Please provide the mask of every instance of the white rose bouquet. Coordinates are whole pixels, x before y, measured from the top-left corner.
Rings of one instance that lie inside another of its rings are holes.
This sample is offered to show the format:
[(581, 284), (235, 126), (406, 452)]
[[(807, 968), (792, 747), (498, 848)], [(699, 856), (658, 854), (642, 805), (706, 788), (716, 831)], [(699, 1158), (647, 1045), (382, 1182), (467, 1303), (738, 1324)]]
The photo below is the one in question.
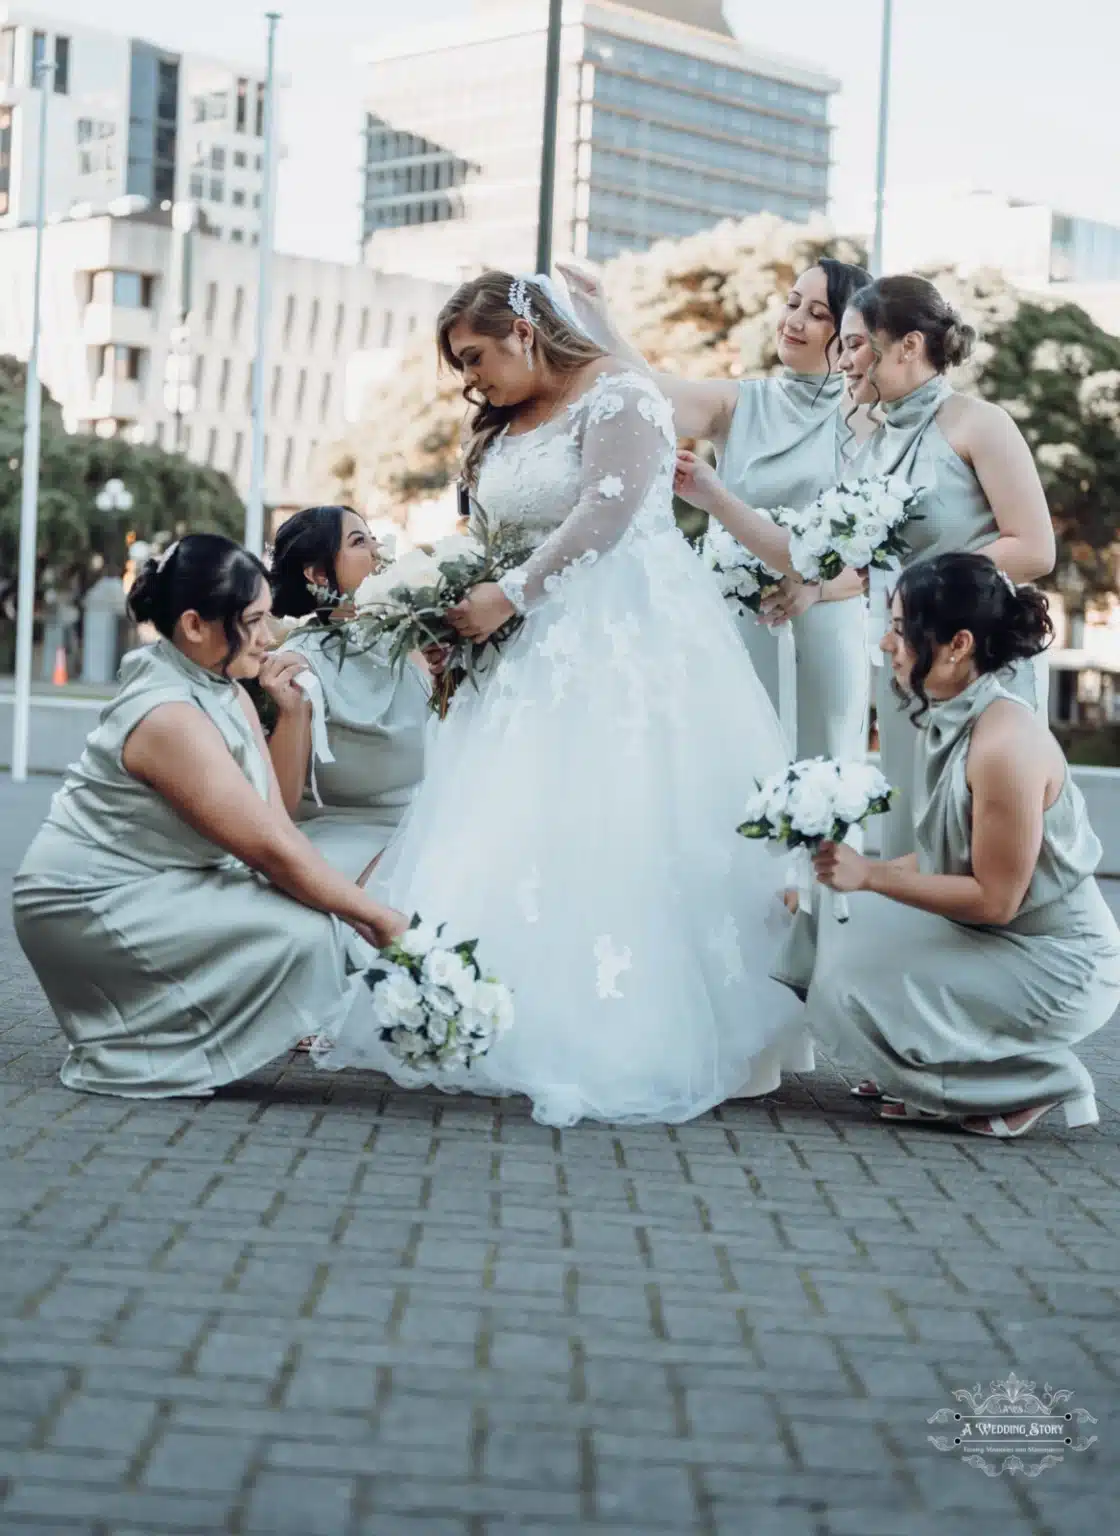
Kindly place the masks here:
[(701, 547), (701, 557), (705, 565), (715, 574), (724, 598), (743, 612), (760, 613), (763, 601), (782, 586), (783, 576), (753, 555), (719, 523), (711, 519)]
[[(842, 842), (852, 827), (888, 810), (894, 790), (875, 765), (860, 762), (844, 763), (822, 757), (796, 762), (759, 784), (748, 802), (743, 823), (736, 830), (746, 838), (772, 841), (788, 848), (815, 851), (823, 842)], [(849, 919), (848, 899), (840, 893), (835, 896), (835, 913), (842, 923)]]
[(515, 633), (523, 621), (515, 616), (482, 647), (462, 637), (451, 624), (447, 615), (478, 584), (494, 582), (526, 560), (531, 552), (521, 532), (500, 524), (493, 526), (482, 516), (477, 517), (477, 535), (452, 535), (425, 549), (414, 550), (362, 582), (353, 599), (355, 614), (347, 626), (351, 639), (359, 636), (366, 646), (387, 642), (390, 662), (401, 667), (411, 653), (437, 647), (445, 656), (433, 689), (432, 708), (443, 719), (456, 690), (464, 680), (474, 681), (479, 662), (486, 648), (499, 645)]
[(916, 516), (913, 508), (920, 495), (902, 476), (868, 476), (849, 482), (840, 482), (802, 510), (781, 508), (770, 515), (790, 532), (790, 561), (800, 577), (808, 583), (835, 579), (846, 568), (892, 570), (910, 549), (902, 534), (903, 525)]
[(414, 915), (408, 931), (378, 953), (378, 961), (363, 974), (371, 993), (375, 1024), (383, 1043), (403, 1064), (418, 1071), (468, 1068), (513, 1026), (513, 1003), (509, 990), (493, 977), (484, 975), (476, 957), (477, 940), (452, 945), (442, 940), (443, 926), (433, 927)]

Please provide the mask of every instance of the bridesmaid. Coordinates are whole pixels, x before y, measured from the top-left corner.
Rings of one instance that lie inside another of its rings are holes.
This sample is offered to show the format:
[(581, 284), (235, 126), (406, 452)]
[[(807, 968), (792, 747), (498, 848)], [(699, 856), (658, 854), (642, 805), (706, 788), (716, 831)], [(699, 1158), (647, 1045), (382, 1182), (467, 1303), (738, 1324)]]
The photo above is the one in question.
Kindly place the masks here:
[[(658, 373), (657, 382), (673, 405), (679, 435), (711, 442), (719, 454), (718, 479), (734, 496), (756, 507), (804, 506), (843, 477), (851, 449), (872, 428), (863, 412), (845, 411), (844, 379), (838, 370), (841, 322), (851, 296), (872, 280), (865, 269), (824, 257), (798, 277), (786, 297), (778, 327), (777, 352), (784, 369), (780, 376), (743, 381), (689, 380)], [(797, 660), (796, 752), (800, 756), (862, 757), (866, 749), (868, 678), (866, 620), (860, 577), (846, 572), (831, 582), (804, 584), (792, 574), (762, 620), (742, 619), (740, 627), (756, 670), (777, 711), (779, 704), (777, 636), (767, 627), (791, 621)], [(582, 319), (609, 339), (612, 350), (645, 362), (614, 332), (600, 283), (580, 270), (562, 267)]]
[(332, 869), (293, 825), (283, 805), (255, 712), (237, 679), (291, 670), (266, 659), (270, 602), (267, 574), (260, 562), (227, 538), (197, 533), (142, 568), (128, 599), (134, 622), (154, 625), (162, 639), (125, 657), (118, 694), (105, 708), (79, 762), (71, 767), (13, 882), (16, 933), (70, 1045), (61, 1080), (73, 1089), (132, 1097), (204, 1095), (267, 1064), (308, 1033), (328, 1027), (349, 1006), (343, 924), (377, 945), (406, 928), (407, 922)]
[[(296, 629), (285, 638), (278, 660), (298, 659), (317, 676), (325, 699), (328, 746), (335, 761), (312, 764), (310, 705), (302, 694), (297, 709), (281, 710), (268, 746), (286, 808), (329, 863), (356, 880), (383, 851), (423, 776), (429, 690), (426, 676), (413, 661), (400, 674), (378, 649), (343, 649), (341, 634)], [(278, 532), (272, 561), (273, 609), (285, 618), (300, 618), (322, 607), (321, 592), (330, 591), (330, 602), (344, 605), (376, 565), (376, 544), (366, 524), (354, 511), (333, 505), (302, 510), (283, 524)]]
[(1045, 722), (999, 680), (1008, 667), (1037, 655), (1053, 636), (1045, 598), (1033, 588), (1018, 588), (984, 556), (963, 553), (941, 555), (906, 569), (894, 597), (892, 626), (882, 643), (916, 743), (916, 855), (878, 863), (843, 845), (825, 844), (815, 861), (818, 879), (835, 890), (855, 893), (849, 925), (826, 924), (808, 995), (810, 1016), (820, 1039), (853, 1048), (897, 1099), (883, 1105), (884, 1120), (953, 1119), (977, 1135), (1020, 1137), (1060, 1103), (1070, 1127), (1097, 1123), (1093, 1080), (1072, 1049), (1107, 1022), (1120, 1002), (1120, 931), (1093, 878), (1102, 852), (1063, 756)]
[[(976, 334), (926, 279), (907, 275), (882, 278), (853, 296), (842, 325), (842, 366), (853, 401), (880, 410), (884, 420), (860, 454), (859, 474), (899, 474), (925, 493), (906, 532), (911, 548), (908, 564), (953, 551), (981, 551), (1016, 583), (1034, 581), (1052, 572), (1055, 560), (1054, 534), (1043, 488), (1028, 445), (1012, 418), (998, 405), (956, 392), (945, 378), (946, 370), (966, 361), (972, 350)], [(876, 667), (875, 697), (882, 769), (897, 791), (891, 812), (882, 820), (882, 855), (890, 860), (916, 848), (912, 793), (916, 736), (892, 691), (888, 668)], [(1046, 716), (1046, 666), (1024, 658), (1007, 679), (1006, 688)]]

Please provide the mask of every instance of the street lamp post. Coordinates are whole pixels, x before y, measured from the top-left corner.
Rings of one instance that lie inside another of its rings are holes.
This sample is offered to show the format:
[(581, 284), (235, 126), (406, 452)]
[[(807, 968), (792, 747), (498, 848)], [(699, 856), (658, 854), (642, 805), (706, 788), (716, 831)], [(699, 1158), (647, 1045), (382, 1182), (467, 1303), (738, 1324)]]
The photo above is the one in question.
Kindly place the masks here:
[(554, 198), (555, 194), (556, 146), (560, 76), (560, 53), (563, 0), (550, 0), (546, 55), (545, 88), (537, 238), (536, 270), (544, 275), (550, 271), (552, 258)]
[(37, 170), (34, 273), (33, 280), (31, 341), (27, 366), (22, 471), (16, 654), (11, 775), (14, 782), (26, 781), (28, 769), (32, 656), (34, 637), (34, 616), (41, 425), (41, 398), (39, 371), (43, 237), (45, 224), (48, 103), (54, 64), (40, 62), (35, 77), (40, 92), (39, 115), (39, 160)]
[(264, 396), (267, 341), (271, 291), (275, 172), (275, 39), (280, 13), (267, 12), (267, 59), (263, 128), (264, 132), (263, 183), (261, 197), (261, 224), (259, 236), (259, 261), (255, 353), (252, 378), (252, 459), (250, 491), (246, 509), (245, 546), (258, 556), (264, 548)]
[(889, 116), (889, 94), (891, 57), (892, 0), (882, 0), (882, 20), (876, 172), (875, 212), (871, 267), (872, 276), (878, 278), (883, 274), (883, 235)]

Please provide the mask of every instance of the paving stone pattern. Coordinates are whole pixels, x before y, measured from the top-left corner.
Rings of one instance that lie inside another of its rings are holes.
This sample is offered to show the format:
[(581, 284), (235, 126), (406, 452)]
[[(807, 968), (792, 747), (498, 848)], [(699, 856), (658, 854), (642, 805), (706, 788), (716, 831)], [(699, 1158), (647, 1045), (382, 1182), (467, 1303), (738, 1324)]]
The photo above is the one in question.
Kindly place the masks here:
[[(70, 1094), (59, 1085), (60, 1039), (12, 936), (6, 901), (0, 923), (0, 1530), (7, 1536), (211, 1536), (457, 1536), (700, 1533), (704, 1536), (1096, 1536), (1116, 1530), (1120, 1472), (1120, 1170), (1117, 1030), (1104, 1031), (1088, 1054), (1104, 1102), (1101, 1131), (1067, 1134), (1057, 1117), (1025, 1141), (1003, 1146), (945, 1131), (881, 1125), (845, 1091), (855, 1074), (827, 1063), (766, 1101), (734, 1105), (681, 1128), (547, 1130), (530, 1122), (523, 1104), (405, 1093), (358, 1073), (326, 1078), (296, 1057), (209, 1101), (132, 1102)], [(1098, 1446), (1034, 1478), (985, 1475), (934, 1450), (927, 1418), (963, 1388), (1011, 1373), (1068, 1390), (1097, 1417)], [(50, 784), (0, 785), (0, 875), (6, 883), (45, 807)]]

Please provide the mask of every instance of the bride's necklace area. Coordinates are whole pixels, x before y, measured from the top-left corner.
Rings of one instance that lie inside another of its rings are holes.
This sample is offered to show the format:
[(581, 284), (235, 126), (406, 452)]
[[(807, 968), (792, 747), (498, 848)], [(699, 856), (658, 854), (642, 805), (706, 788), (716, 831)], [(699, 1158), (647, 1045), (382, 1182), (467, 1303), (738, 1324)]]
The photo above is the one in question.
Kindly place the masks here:
[(560, 415), (564, 408), (583, 391), (578, 388), (583, 370), (581, 369), (571, 376), (566, 386), (547, 407), (542, 414), (535, 407), (539, 396), (529, 403), (527, 409), (518, 412), (509, 423), (504, 435), (511, 438), (526, 436), (549, 424)]

